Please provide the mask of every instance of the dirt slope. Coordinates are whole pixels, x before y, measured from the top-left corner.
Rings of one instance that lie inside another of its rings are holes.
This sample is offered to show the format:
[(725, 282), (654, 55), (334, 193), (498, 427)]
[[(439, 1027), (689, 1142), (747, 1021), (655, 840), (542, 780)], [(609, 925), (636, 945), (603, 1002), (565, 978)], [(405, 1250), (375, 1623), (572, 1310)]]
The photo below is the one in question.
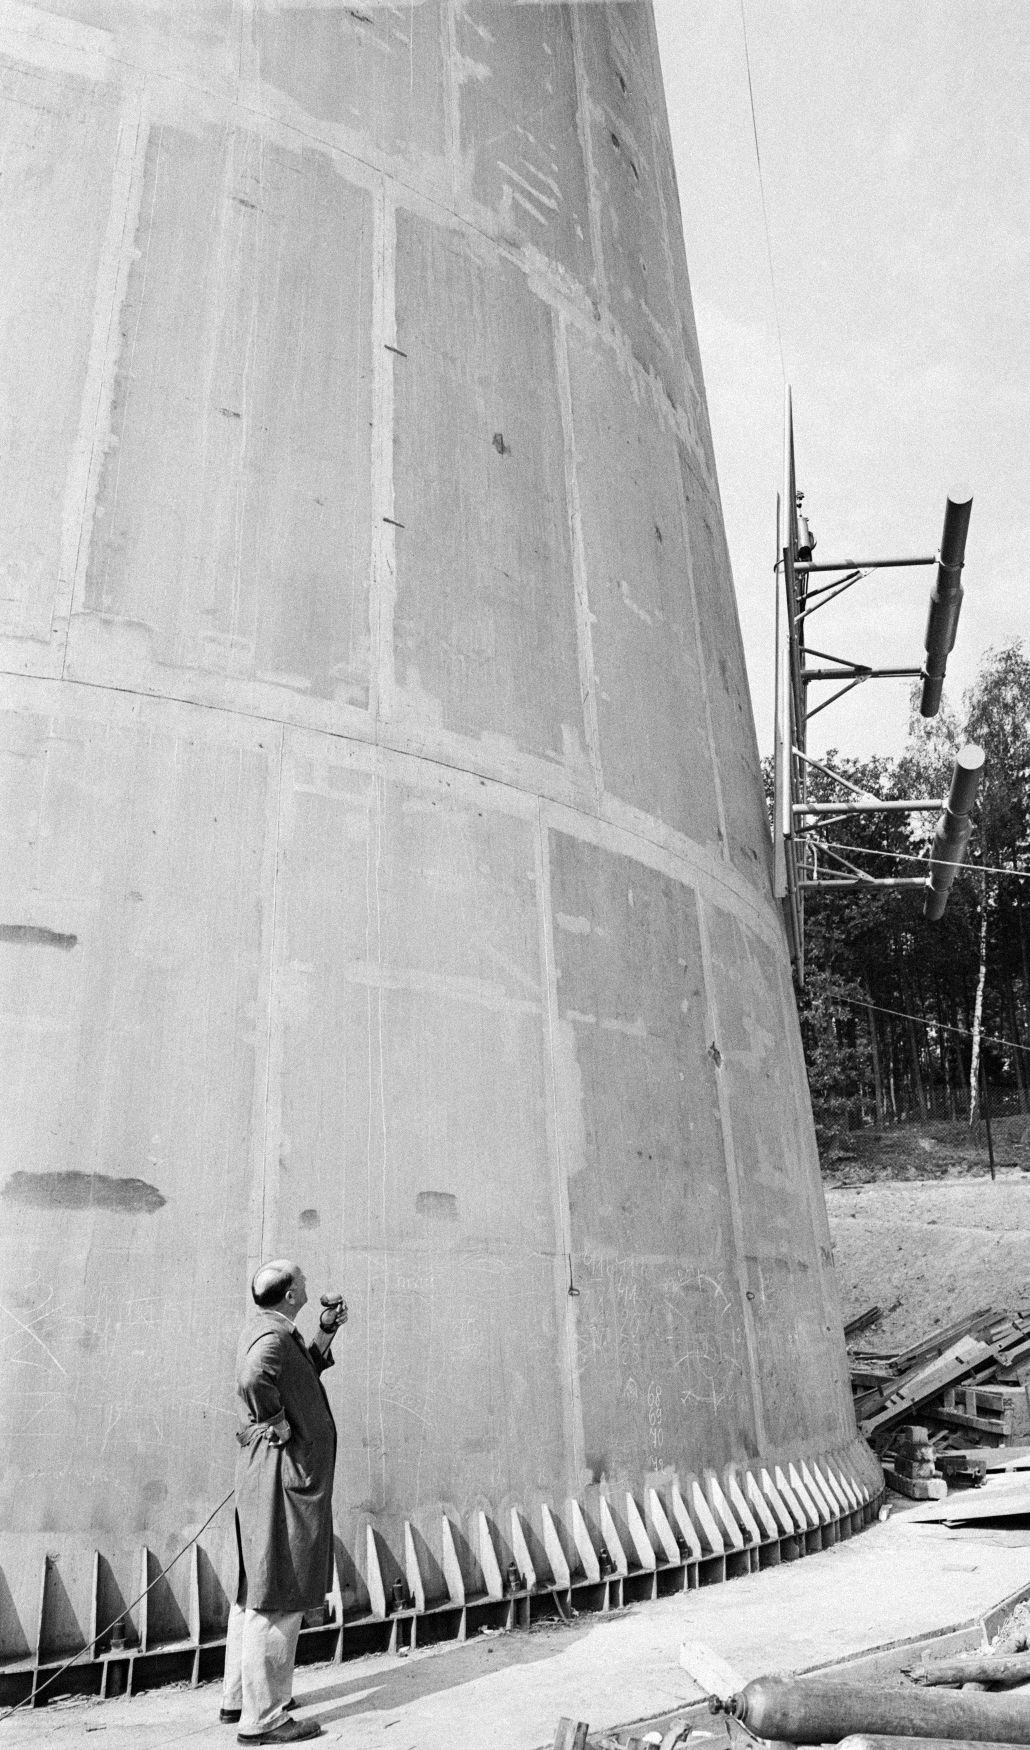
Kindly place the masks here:
[(1018, 1168), (1001, 1168), (996, 1183), (985, 1176), (875, 1181), (859, 1185), (826, 1187), (827, 1205), (845, 1321), (874, 1304), (893, 1311), (861, 1340), (865, 1348), (889, 1351), (903, 1348), (985, 1305), (1030, 1313), (1030, 1178)]

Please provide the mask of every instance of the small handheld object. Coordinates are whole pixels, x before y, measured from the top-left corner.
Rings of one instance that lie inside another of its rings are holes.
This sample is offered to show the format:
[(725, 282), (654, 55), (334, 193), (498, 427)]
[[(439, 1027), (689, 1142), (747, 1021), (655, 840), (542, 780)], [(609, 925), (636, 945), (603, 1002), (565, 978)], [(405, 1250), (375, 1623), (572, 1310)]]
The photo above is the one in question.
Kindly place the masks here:
[(348, 1308), (343, 1296), (338, 1293), (325, 1293), (320, 1298), (323, 1309), (319, 1321), (321, 1329), (332, 1335), (348, 1319)]

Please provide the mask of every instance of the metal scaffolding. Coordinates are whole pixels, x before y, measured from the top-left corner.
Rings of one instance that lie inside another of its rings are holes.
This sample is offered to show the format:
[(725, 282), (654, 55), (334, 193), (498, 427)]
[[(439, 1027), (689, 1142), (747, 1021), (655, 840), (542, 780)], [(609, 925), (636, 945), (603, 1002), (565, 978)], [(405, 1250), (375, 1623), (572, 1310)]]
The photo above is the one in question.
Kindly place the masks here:
[[(962, 598), (961, 578), (972, 496), (956, 489), (947, 498), (940, 549), (932, 555), (815, 562), (815, 542), (802, 508), (804, 495), (797, 489), (791, 392), (786, 388), (783, 489), (777, 500), (777, 556), (774, 766), (774, 891), (785, 904), (791, 952), (799, 982), (804, 983), (804, 894), (813, 890), (920, 887), (926, 891), (924, 914), (931, 922), (943, 916), (949, 891), (965, 855), (984, 759), (983, 751), (970, 743), (957, 756), (949, 795), (937, 825), (926, 876), (873, 877), (824, 837), (827, 824), (862, 814), (938, 812), (942, 805), (938, 799), (873, 797), (807, 752), (808, 726), (811, 719), (867, 680), (922, 678), (920, 712), (929, 719), (939, 710), (948, 656), (954, 645)], [(874, 571), (923, 566), (937, 568), (927, 623), (922, 667), (877, 667), (815, 648), (808, 638), (810, 619)], [(815, 802), (809, 797), (809, 776), (814, 770), (833, 781), (843, 793), (839, 800)], [(812, 703), (809, 689), (833, 683), (836, 690)]]

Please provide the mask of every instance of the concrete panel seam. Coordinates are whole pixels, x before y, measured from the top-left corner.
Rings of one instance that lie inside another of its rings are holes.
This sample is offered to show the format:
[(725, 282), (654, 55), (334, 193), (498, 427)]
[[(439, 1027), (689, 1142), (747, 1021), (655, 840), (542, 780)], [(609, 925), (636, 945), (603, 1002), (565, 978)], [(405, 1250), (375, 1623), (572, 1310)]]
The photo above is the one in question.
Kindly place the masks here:
[(242, 94), (247, 87), (261, 85), (261, 49), (253, 24), (253, 7), (250, 0), (231, 0), (233, 44), (235, 67), (234, 103), (242, 108)]
[(254, 1265), (271, 1255), (271, 1236), (277, 1232), (279, 1158), (281, 1127), (281, 1084), (282, 1028), (277, 1023), (277, 990), (278, 946), (281, 934), (280, 904), (282, 870), (286, 855), (283, 827), (284, 822), (285, 730), (281, 728), (275, 777), (274, 858), (265, 1051), (265, 1079), (263, 1108), (264, 1126), (259, 1203), (260, 1213), (258, 1255)]
[(460, 85), (457, 76), (460, 54), (457, 36), (456, 8), (451, 0), (442, 0), (440, 25), (442, 41), (444, 77), (444, 137), (450, 196), (453, 206), (457, 203), (460, 178), (459, 171), (461, 143), (460, 108)]
[(604, 788), (597, 706), (597, 689), (578, 475), (570, 373), (564, 318), (557, 314), (552, 316), (559, 395), (563, 430), (566, 495), (570, 526), (579, 672), (584, 731), (599, 810)]
[[(615, 351), (624, 367), (631, 370), (639, 385), (651, 390), (664, 423), (688, 446), (696, 468), (705, 470), (701, 477), (709, 493), (715, 490), (712, 476), (691, 417), (673, 401), (661, 381), (638, 360), (627, 338), (606, 302), (600, 303), (590, 288), (572, 281), (567, 271), (527, 243), (513, 243), (491, 211), (460, 196), (456, 185), (450, 206), (425, 187), (408, 180), (388, 153), (363, 155), (322, 128), (286, 120), (258, 101), (235, 105), (238, 111), (286, 136), (295, 135), (313, 149), (359, 168), (361, 182), (385, 182), (395, 205), (423, 216), (442, 228), (460, 233), (478, 249), (510, 263), (523, 273), (535, 295)], [(595, 202), (591, 202), (591, 229), (599, 224)], [(461, 179), (455, 171), (455, 185)]]
[[(767, 1436), (761, 1390), (756, 1336), (750, 1302), (747, 1297), (747, 1280), (738, 1170), (729, 1098), (725, 1080), (717, 1067), (715, 1073), (729, 1203), (734, 1240), (734, 1254), (739, 1302), (747, 1350), (750, 1393), (753, 1409), (756, 1442), (760, 1450), (767, 1444)], [(697, 914), (708, 1022), (716, 1045), (719, 1037), (719, 1014), (704, 898), (699, 892), (697, 896)]]
[[(151, 104), (157, 106), (158, 89), (167, 95), (160, 106), (162, 120), (180, 124), (183, 118), (168, 97), (178, 91), (212, 113), (210, 122), (224, 131), (230, 118), (296, 149), (308, 147), (351, 167), (361, 185), (374, 186), (383, 182), (404, 195), (413, 208), (431, 214), (436, 222), (461, 230), (519, 268), (527, 276), (536, 294), (618, 351), (621, 359), (659, 398), (664, 418), (691, 449), (698, 464), (707, 470), (708, 463), (686, 411), (674, 404), (661, 382), (637, 360), (628, 341), (607, 306), (598, 244), (592, 248), (601, 292), (601, 304), (588, 287), (575, 284), (565, 269), (528, 243), (513, 244), (491, 210), (459, 197), (456, 156), (452, 158), (450, 206), (438, 195), (404, 176), (404, 162), (378, 149), (358, 151), (355, 137), (306, 115), (290, 115), (265, 87), (248, 79), (245, 67), (239, 69), (234, 97), (179, 74), (163, 72), (151, 91)], [(119, 63), (122, 80), (142, 83), (148, 76), (125, 61)], [(591, 231), (599, 224), (596, 199), (591, 199)], [(580, 86), (582, 56), (577, 54), (577, 90)], [(448, 8), (442, 28), (451, 31)], [(577, 105), (581, 118), (585, 115), (583, 96)], [(589, 156), (589, 139), (583, 149)]]
[[(677, 301), (674, 269), (670, 247), (670, 218), (664, 194), (661, 175), (656, 173), (655, 188), (662, 219), (660, 230), (668, 295), (671, 308), (677, 317), (673, 340), (673, 351), (681, 370), (684, 384), (694, 382), (685, 350)], [(648, 107), (647, 116), (651, 156), (657, 171), (660, 160), (658, 122), (653, 105)], [(651, 40), (649, 44), (653, 52), (655, 45), (653, 36), (654, 22), (651, 8), (646, 8), (645, 15)], [(659, 77), (655, 82), (656, 93), (663, 95), (663, 81)]]
[[(556, 1254), (559, 1250), (568, 1281), (555, 1285), (557, 1295), (573, 1287), (572, 1272), (571, 1219), (567, 1162), (563, 1161), (561, 1145), (561, 1103), (559, 1099), (557, 1037), (559, 1024), (556, 961), (554, 950), (548, 831), (538, 807), (535, 837), (536, 875), (544, 996), (544, 1049), (549, 1078), (549, 1098), (546, 1102), (548, 1141), (553, 1163), (556, 1225)], [(564, 1394), (569, 1442), (567, 1453), (568, 1467), (578, 1486), (585, 1470), (585, 1429), (579, 1381), (578, 1335), (576, 1297), (566, 1293), (564, 1298), (565, 1362), (566, 1374)]]
[[(366, 1009), (368, 1101), (368, 1122), (366, 1152), (366, 1178), (370, 1216), (376, 1119), (379, 1123), (380, 1165), (382, 1187), (382, 1300), (378, 1323), (380, 1358), (378, 1389), (380, 1481), (381, 1495), (386, 1496), (386, 1444), (383, 1407), (383, 1396), (390, 1279), (385, 1225), (387, 1128), (385, 1104), (385, 1063), (383, 993), (381, 983), (373, 995), (372, 985), (367, 986)], [(382, 875), (383, 792), (380, 774), (373, 771), (368, 794), (365, 863), (365, 963), (376, 965), (381, 976), (383, 968)], [(366, 1320), (365, 1381), (365, 1429), (371, 1432), (373, 1392), (372, 1319)], [(366, 1306), (371, 1306), (373, 1236), (370, 1218), (366, 1263)], [(369, 1437), (367, 1451), (369, 1496), (373, 1496), (373, 1445)], [(447, 1535), (448, 1523), (445, 1518), (444, 1530)]]
[(0, 26), (0, 53), (25, 64), (102, 81), (108, 77), (115, 48), (114, 35), (106, 29), (52, 16), (21, 0), (5, 0)]
[(79, 430), (68, 476), (63, 507), (60, 572), (54, 607), (53, 632), (62, 642), (62, 678), (66, 678), (70, 617), (83, 608), (97, 497), (106, 449), (110, 441), (117, 371), (121, 348), (118, 317), (126, 299), (141, 208), (147, 150), (150, 132), (145, 85), (129, 92), (120, 121), (108, 223), (99, 261), (91, 343), (83, 391)]
[(590, 815), (556, 795), (528, 788), (490, 770), (488, 762), (460, 765), (433, 752), (426, 735), (408, 737), (384, 727), (376, 740), (369, 722), (343, 730), (321, 729), (259, 711), (244, 711), (208, 700), (74, 676), (62, 683), (55, 677), (36, 677), (0, 668), (10, 710), (35, 710), (54, 688), (51, 709), (61, 709), (78, 694), (84, 700), (123, 699), (129, 712), (143, 700), (154, 713), (167, 709), (171, 719), (183, 711), (203, 714), (198, 720), (245, 725), (260, 733), (285, 729), (293, 739), (316, 736), (321, 744), (343, 749), (346, 757), (370, 772), (381, 757), (398, 776), (406, 765), (413, 777), (419, 768), (433, 770), (442, 781), (466, 787), (470, 794), (492, 793), (509, 798), (506, 805), (519, 814), (542, 808), (547, 826), (627, 856), (692, 887), (714, 905), (742, 921), (785, 962), (785, 939), (779, 914), (729, 865), (716, 860), (702, 845), (666, 828), (659, 837), (645, 830), (651, 819), (606, 797), (604, 816)]
[(596, 165), (594, 160), (590, 123), (590, 100), (582, 38), (582, 27), (577, 8), (573, 7), (572, 17), (580, 143), (583, 156), (586, 177), (591, 253), (598, 296), (594, 309), (595, 317), (602, 306), (608, 312), (610, 302), (607, 287), (599, 206), (600, 196)]
[[(807, 1089), (807, 1074), (800, 1048), (800, 1032), (794, 1024), (793, 997), (786, 965), (780, 964), (777, 991), (782, 1031), (791, 1066), (790, 1084), (792, 1103), (795, 1111), (796, 1137), (807, 1136), (809, 1143), (808, 1150), (813, 1188), (818, 1193), (822, 1188), (818, 1150), (810, 1106), (803, 1097)], [(830, 1312), (835, 1315), (838, 1333), (838, 1361), (842, 1379), (849, 1376), (825, 1200), (820, 1194), (805, 1199), (824, 1327), (828, 1334), (831, 1329)]]
[(393, 463), (394, 433), (394, 377), (396, 338), (396, 212), (383, 184), (376, 192), (374, 207), (372, 332), (371, 339), (373, 379), (372, 488), (372, 541), (369, 616), (372, 645), (369, 714), (376, 738), (381, 720), (391, 716), (395, 689), (394, 620), (396, 601), (396, 547)]
[[(712, 715), (708, 681), (703, 660), (699, 665), (698, 674), (707, 731), (708, 746), (721, 833), (723, 858), (728, 865), (731, 860), (730, 843)], [(697, 648), (699, 652), (704, 649), (694, 576), (694, 563), (687, 498), (681, 472), (677, 470), (677, 476), (682, 532), (687, 559), (687, 580)]]
[[(747, 925), (785, 959), (786, 948), (782, 922), (769, 905), (727, 864), (712, 856), (703, 846), (668, 832), (660, 839), (626, 823), (628, 818), (643, 820), (639, 813), (620, 807), (617, 814), (606, 797), (604, 817), (591, 816), (545, 796), (540, 799), (547, 825), (601, 847), (614, 850), (691, 886), (721, 909), (740, 919), (746, 911)], [(674, 835), (685, 848), (680, 852), (670, 842)]]

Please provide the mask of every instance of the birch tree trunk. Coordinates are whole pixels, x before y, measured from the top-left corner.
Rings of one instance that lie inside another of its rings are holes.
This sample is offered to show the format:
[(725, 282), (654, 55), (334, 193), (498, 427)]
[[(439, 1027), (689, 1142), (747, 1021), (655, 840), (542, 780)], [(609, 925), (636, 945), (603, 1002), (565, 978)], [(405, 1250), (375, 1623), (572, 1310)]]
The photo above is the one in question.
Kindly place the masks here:
[(987, 929), (987, 894), (986, 873), (982, 877), (980, 946), (979, 969), (972, 1028), (972, 1048), (970, 1074), (970, 1093), (969, 1122), (971, 1127), (975, 1124), (978, 1112), (979, 1070), (982, 1011), (986, 969)]

